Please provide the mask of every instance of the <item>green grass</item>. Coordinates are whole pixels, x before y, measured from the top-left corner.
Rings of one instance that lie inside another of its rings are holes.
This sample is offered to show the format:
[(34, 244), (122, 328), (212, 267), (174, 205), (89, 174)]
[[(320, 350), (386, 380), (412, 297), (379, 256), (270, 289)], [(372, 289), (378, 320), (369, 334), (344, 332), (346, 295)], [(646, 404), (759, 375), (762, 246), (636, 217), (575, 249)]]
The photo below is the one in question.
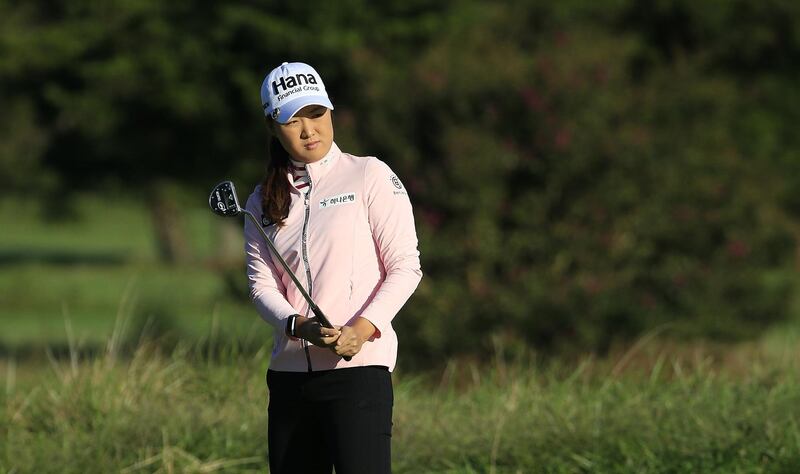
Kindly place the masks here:
[(13, 347), (29, 341), (57, 343), (66, 341), (65, 322), (69, 320), (75, 331), (76, 337), (90, 344), (104, 341), (108, 338), (120, 312), (139, 322), (151, 318), (162, 328), (175, 330), (180, 336), (190, 338), (206, 332), (215, 313), (226, 329), (246, 329), (258, 316), (248, 301), (241, 301), (231, 297), (221, 276), (210, 270), (192, 267), (166, 267), (155, 265), (128, 265), (116, 267), (48, 267), (40, 265), (24, 265), (0, 271), (0, 285), (4, 290), (0, 302), (4, 310), (0, 322), (4, 328), (0, 341)]
[[(393, 452), (395, 472), (509, 473), (524, 472), (590, 473), (669, 472), (712, 472), (721, 473), (800, 472), (800, 354), (796, 345), (767, 351), (761, 346), (721, 352), (702, 346), (679, 348), (667, 346), (646, 347), (632, 357), (599, 361), (589, 358), (576, 365), (542, 364), (527, 356), (511, 362), (500, 357), (485, 367), (452, 361), (440, 374), (414, 375), (396, 372)], [(163, 356), (142, 345), (131, 360), (117, 359), (113, 352), (102, 357), (33, 365), (8, 361), (0, 367), (0, 381), (5, 381), (5, 390), (0, 391), (2, 442), (0, 472), (263, 472), (266, 447), (266, 350), (253, 356), (221, 351), (212, 360), (201, 356), (186, 344)]]
[[(0, 352), (41, 352), (42, 346), (67, 344), (69, 324), (74, 342), (84, 347), (102, 346), (110, 336), (119, 316), (131, 321), (131, 337), (136, 337), (146, 323), (153, 330), (171, 334), (176, 338), (195, 342), (205, 335), (215, 320), (221, 331), (235, 337), (256, 337), (269, 341), (269, 331), (247, 299), (243, 260), (236, 222), (220, 220), (200, 204), (188, 208), (183, 219), (191, 255), (190, 261), (178, 266), (164, 265), (157, 261), (151, 223), (143, 205), (125, 200), (104, 200), (85, 195), (76, 200), (74, 214), (70, 219), (51, 218), (33, 203), (6, 200), (0, 203), (0, 319)], [(227, 245), (238, 249), (234, 258), (217, 250), (218, 234), (226, 225), (234, 240)]]
[[(65, 345), (71, 335), (76, 344), (88, 349), (102, 345), (110, 336), (120, 317), (127, 323), (129, 337), (138, 338), (145, 325), (158, 335), (168, 335), (187, 341), (196, 341), (207, 334), (212, 324), (217, 324), (220, 331), (234, 338), (259, 337), (268, 342), (270, 331), (267, 324), (260, 320), (250, 302), (232, 297), (222, 274), (200, 267), (170, 267), (143, 264), (107, 267), (75, 266), (64, 267), (30, 264), (4, 268), (0, 273), (0, 307), (4, 308), (0, 316), (0, 344), (8, 352), (25, 351), (50, 345)], [(240, 276), (244, 286), (243, 269)], [(67, 325), (72, 333), (68, 334)]]

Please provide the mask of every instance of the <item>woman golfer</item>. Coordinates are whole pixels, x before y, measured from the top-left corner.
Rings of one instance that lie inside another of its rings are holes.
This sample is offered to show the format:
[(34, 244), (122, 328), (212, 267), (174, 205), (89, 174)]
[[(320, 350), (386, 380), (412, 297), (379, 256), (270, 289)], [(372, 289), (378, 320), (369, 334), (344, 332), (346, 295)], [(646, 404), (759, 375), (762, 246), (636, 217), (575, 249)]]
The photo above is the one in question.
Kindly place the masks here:
[(405, 187), (388, 166), (377, 158), (355, 156), (341, 151), (333, 141), (332, 106), (319, 73), (305, 63), (284, 63), (269, 73), (261, 86), (261, 98), (270, 136), (269, 157), (266, 176), (249, 197), (245, 207), (261, 219), (260, 223), (299, 280), (336, 329), (323, 328), (309, 312), (309, 305), (270, 251), (257, 228), (250, 221), (245, 224), (246, 255), (250, 294), (262, 318), (274, 326), (274, 345), (267, 380), (270, 395), (268, 437), (269, 461), (271, 473), (331, 473), (334, 466), (337, 474), (390, 472), (393, 394), (390, 373), (395, 366), (398, 343), (391, 321), (417, 287), (422, 276), (411, 204)]

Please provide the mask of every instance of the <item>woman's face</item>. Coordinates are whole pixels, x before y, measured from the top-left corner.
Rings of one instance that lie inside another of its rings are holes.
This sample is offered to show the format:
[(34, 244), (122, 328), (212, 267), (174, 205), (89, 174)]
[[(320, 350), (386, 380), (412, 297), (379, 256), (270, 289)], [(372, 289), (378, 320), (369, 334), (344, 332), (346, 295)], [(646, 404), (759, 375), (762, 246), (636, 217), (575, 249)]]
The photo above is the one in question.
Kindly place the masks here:
[(282, 146), (294, 160), (306, 163), (313, 163), (324, 157), (331, 148), (333, 141), (333, 130), (330, 110), (324, 106), (316, 105), (309, 105), (299, 111), (285, 124), (280, 124), (273, 122), (273, 129)]

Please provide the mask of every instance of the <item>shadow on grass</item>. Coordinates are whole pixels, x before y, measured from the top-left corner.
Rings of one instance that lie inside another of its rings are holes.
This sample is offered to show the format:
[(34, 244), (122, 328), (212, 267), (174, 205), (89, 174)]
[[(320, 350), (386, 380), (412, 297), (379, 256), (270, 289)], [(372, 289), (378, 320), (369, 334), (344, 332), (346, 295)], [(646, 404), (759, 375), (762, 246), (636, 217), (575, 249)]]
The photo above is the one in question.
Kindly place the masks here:
[(272, 346), (272, 338), (263, 331), (256, 330), (264, 324), (260, 318), (253, 318), (250, 326), (245, 332), (241, 326), (227, 324), (228, 320), (221, 318), (217, 305), (212, 309), (211, 320), (203, 323), (208, 325), (205, 331), (197, 329), (197, 324), (187, 324), (181, 301), (170, 295), (153, 296), (139, 301), (133, 291), (133, 285), (129, 284), (121, 298), (113, 328), (104, 338), (76, 339), (71, 320), (65, 312), (63, 336), (46, 339), (5, 340), (0, 337), (0, 359), (9, 359), (19, 361), (31, 361), (91, 359), (108, 357), (126, 359), (133, 357), (143, 348), (165, 355), (179, 352), (184, 356), (204, 361), (229, 360), (231, 356), (254, 356), (258, 354), (270, 354)]
[(131, 259), (127, 252), (119, 251), (77, 251), (68, 248), (54, 249), (14, 248), (0, 249), (0, 265), (7, 265), (25, 263), (41, 263), (51, 265), (70, 266), (68, 265), (85, 264), (111, 266), (127, 264)]
[(257, 336), (257, 332), (252, 330), (242, 334), (228, 332), (220, 327), (219, 321), (215, 316), (207, 333), (203, 334), (188, 334), (176, 323), (177, 317), (173, 307), (165, 301), (149, 301), (130, 314), (120, 314), (111, 333), (105, 340), (99, 339), (76, 342), (69, 320), (65, 321), (65, 340), (30, 340), (13, 343), (0, 340), (0, 359), (13, 359), (17, 361), (30, 361), (92, 359), (110, 357), (129, 360), (142, 348), (165, 355), (173, 354), (177, 351), (191, 359), (207, 361), (228, 360), (233, 356), (250, 356), (271, 352), (272, 341)]
[[(255, 340), (232, 339), (216, 340), (209, 338), (190, 340), (169, 333), (157, 337), (133, 338), (127, 339), (114, 349), (115, 357), (123, 360), (132, 358), (140, 347), (146, 347), (154, 352), (166, 355), (179, 351), (190, 359), (206, 361), (227, 360), (235, 356), (254, 356), (259, 353), (269, 353), (271, 349), (271, 341), (266, 342)], [(0, 359), (12, 359), (18, 362), (34, 362), (52, 359), (59, 361), (68, 361), (72, 359), (88, 360), (107, 357), (111, 350), (106, 342), (84, 343), (76, 347), (71, 346), (68, 342), (29, 342), (21, 344), (11, 344), (0, 342)]]

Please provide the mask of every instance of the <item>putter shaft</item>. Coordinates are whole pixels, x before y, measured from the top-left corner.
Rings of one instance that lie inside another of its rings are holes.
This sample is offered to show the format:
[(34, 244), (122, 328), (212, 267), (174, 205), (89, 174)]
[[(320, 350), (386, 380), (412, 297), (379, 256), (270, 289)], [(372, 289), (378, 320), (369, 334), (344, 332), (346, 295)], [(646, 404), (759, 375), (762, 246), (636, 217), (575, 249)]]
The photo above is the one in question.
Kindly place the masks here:
[[(232, 181), (226, 180), (215, 186), (209, 197), (209, 206), (216, 214), (227, 217), (232, 217), (237, 216), (242, 213), (246, 214), (253, 224), (260, 232), (271, 251), (288, 274), (313, 312), (320, 324), (325, 328), (335, 329), (332, 324), (307, 292), (276, 248), (254, 215), (249, 211), (241, 207), (238, 200), (235, 187)], [(349, 361), (353, 358), (349, 356), (343, 356), (344, 360)]]
[(323, 326), (329, 328), (335, 328), (332, 324), (306, 291), (295, 275), (291, 270), (286, 262), (274, 246), (274, 245), (253, 214), (247, 210), (242, 208), (241, 211), (249, 217), (251, 221), (261, 233), (270, 249), (285, 270), (287, 272), (315, 315)]

